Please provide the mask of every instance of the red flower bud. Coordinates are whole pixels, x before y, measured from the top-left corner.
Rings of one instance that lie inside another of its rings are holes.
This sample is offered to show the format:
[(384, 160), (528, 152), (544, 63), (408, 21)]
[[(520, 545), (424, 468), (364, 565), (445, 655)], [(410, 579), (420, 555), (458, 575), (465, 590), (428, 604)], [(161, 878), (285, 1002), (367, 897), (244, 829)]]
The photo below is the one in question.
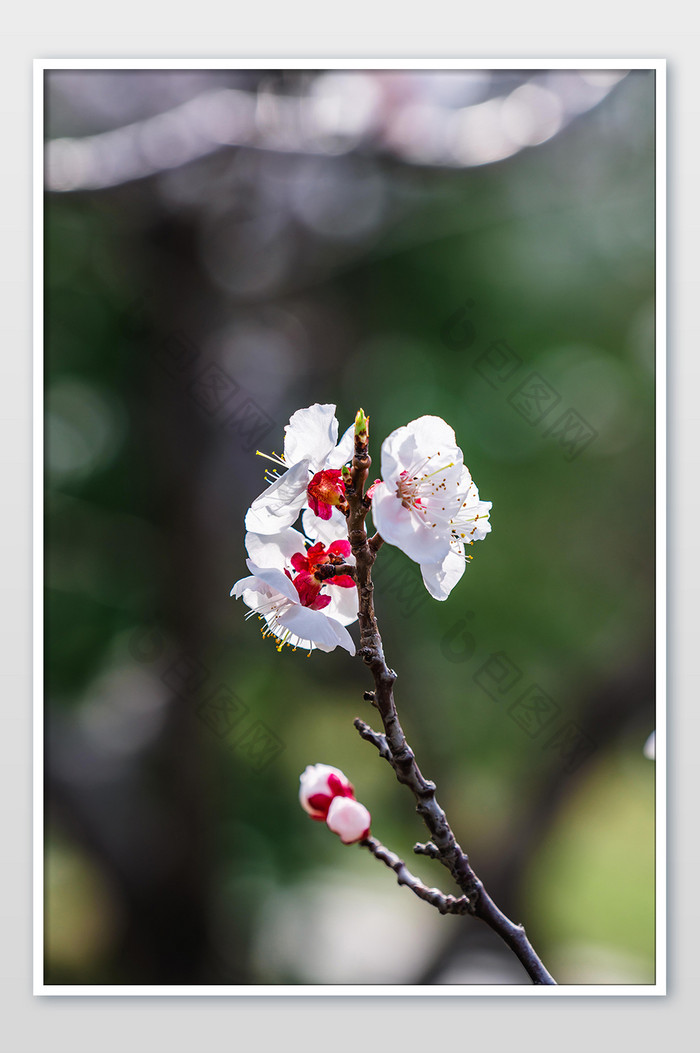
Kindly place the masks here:
[(343, 510), (347, 508), (347, 503), (341, 469), (327, 469), (316, 473), (308, 484), (307, 493), (310, 507), (317, 516), (324, 520), (330, 520), (333, 507), (338, 507)]
[(300, 777), (300, 791), (299, 796), (301, 805), (313, 819), (321, 821), (325, 820), (332, 801), (337, 797), (345, 797), (352, 798), (355, 789), (341, 770), (321, 763), (313, 765), (308, 765)]

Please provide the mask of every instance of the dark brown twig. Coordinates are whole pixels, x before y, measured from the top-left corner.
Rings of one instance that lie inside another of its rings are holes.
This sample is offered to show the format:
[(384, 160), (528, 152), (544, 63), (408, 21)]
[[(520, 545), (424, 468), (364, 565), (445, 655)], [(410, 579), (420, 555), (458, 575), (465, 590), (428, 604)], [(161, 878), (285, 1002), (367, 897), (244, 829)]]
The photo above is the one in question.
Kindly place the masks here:
[(425, 843), (415, 843), (413, 850), (416, 854), (429, 856), (430, 858), (439, 859), (439, 851), (435, 845), (429, 841)]
[(377, 733), (367, 724), (358, 718), (354, 719), (354, 725), (363, 739), (372, 743), (377, 749), (381, 757), (392, 763), (392, 756), (385, 735)]
[(555, 985), (554, 981), (533, 949), (522, 926), (514, 924), (499, 910), (470, 866), (468, 858), (458, 843), (444, 813), (437, 800), (435, 784), (424, 778), (400, 723), (393, 694), (396, 673), (387, 666), (374, 608), (371, 570), (381, 543), (377, 534), (368, 542), (365, 524), (368, 506), (363, 493), (371, 463), (368, 447), (368, 429), (364, 428), (355, 437), (354, 457), (345, 488), (348, 502), (348, 535), (355, 560), (359, 610), (360, 644), (357, 653), (370, 668), (375, 682), (374, 703), (382, 719), (384, 735), (379, 735), (361, 721), (354, 722), (361, 736), (372, 743), (392, 766), (398, 780), (412, 791), (417, 803), (417, 810), (427, 826), (435, 852), (426, 850), (424, 854), (433, 854), (449, 871), (468, 901), (468, 911), (495, 930), (516, 955), (535, 985)]
[(380, 860), (396, 874), (398, 884), (410, 888), (416, 896), (436, 907), (441, 914), (464, 914), (469, 912), (470, 906), (467, 896), (456, 897), (442, 892), (436, 888), (431, 888), (425, 885), (409, 871), (402, 860), (373, 837), (368, 837), (361, 841), (360, 845), (367, 848), (376, 858)]
[(316, 567), (314, 574), (320, 580), (327, 580), (340, 575), (346, 575), (356, 580), (356, 569), (354, 565), (342, 563), (340, 564), (327, 564)]

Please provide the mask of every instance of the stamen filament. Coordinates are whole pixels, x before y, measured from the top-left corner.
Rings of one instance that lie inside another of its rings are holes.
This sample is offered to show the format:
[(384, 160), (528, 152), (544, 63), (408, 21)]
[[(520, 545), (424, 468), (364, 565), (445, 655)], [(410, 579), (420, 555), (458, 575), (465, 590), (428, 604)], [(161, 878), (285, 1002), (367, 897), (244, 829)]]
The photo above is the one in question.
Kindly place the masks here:
[(276, 463), (281, 465), (286, 469), (288, 467), (282, 455), (277, 455), (273, 450), (272, 454), (268, 454), (262, 451), (256, 450), (256, 455), (263, 457)]

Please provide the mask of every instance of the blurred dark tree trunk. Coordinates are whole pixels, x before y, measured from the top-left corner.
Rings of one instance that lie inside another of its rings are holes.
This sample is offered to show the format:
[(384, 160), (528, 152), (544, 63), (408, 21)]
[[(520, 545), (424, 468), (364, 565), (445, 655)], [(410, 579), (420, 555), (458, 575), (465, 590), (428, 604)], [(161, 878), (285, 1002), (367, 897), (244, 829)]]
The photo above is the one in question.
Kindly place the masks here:
[[(596, 750), (574, 771), (559, 763), (545, 770), (508, 842), (489, 858), (481, 860), (472, 859), (472, 864), (494, 899), (508, 916), (524, 923), (529, 937), (546, 962), (546, 949), (541, 947), (535, 926), (528, 923), (522, 903), (522, 886), (528, 865), (546, 839), (575, 788), (588, 774), (602, 752), (609, 748), (630, 728), (639, 728), (642, 736), (647, 735), (655, 720), (655, 648), (651, 641), (648, 648), (639, 655), (637, 661), (583, 700), (577, 707), (576, 721), (582, 732), (596, 744)], [(504, 969), (510, 970), (510, 952), (503, 948), (497, 937), (472, 918), (466, 917), (461, 924), (455, 925), (451, 937), (414, 982), (418, 984), (440, 984), (446, 971), (473, 960), (475, 970), (482, 956), (502, 961)], [(513, 981), (525, 983), (530, 981), (522, 970), (522, 979)]]

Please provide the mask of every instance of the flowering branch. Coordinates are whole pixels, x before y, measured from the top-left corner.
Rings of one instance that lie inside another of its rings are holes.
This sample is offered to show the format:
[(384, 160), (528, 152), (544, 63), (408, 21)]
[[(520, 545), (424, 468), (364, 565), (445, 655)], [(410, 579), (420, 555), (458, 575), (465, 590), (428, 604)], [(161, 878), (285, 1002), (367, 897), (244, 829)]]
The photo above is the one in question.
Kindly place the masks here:
[(447, 868), (467, 899), (469, 912), (482, 920), (498, 934), (514, 952), (536, 985), (555, 985), (554, 980), (533, 949), (522, 926), (514, 924), (498, 908), (471, 867), (467, 856), (458, 843), (436, 796), (436, 785), (423, 776), (400, 723), (393, 693), (396, 673), (387, 666), (374, 608), (371, 571), (379, 546), (375, 538), (370, 547), (365, 527), (365, 520), (368, 510), (364, 489), (371, 464), (368, 427), (356, 431), (353, 461), (345, 488), (348, 505), (348, 536), (355, 561), (359, 608), (360, 644), (357, 653), (371, 670), (375, 683), (374, 702), (384, 725), (384, 736), (380, 737), (366, 725), (357, 728), (362, 737), (373, 743), (392, 766), (398, 780), (412, 791), (417, 803), (417, 809), (429, 830), (437, 859)]
[[(262, 622), (262, 635), (275, 637), (278, 651), (287, 645), (295, 649), (330, 651), (339, 646), (361, 657), (373, 674), (374, 688), (363, 695), (379, 712), (384, 730), (380, 734), (358, 718), (354, 727), (392, 767), (399, 782), (410, 788), (431, 839), (413, 850), (438, 860), (450, 873), (463, 894), (459, 898), (427, 887), (408, 871), (402, 860), (370, 835), (371, 817), (342, 772), (323, 763), (307, 767), (300, 780), (300, 802), (312, 819), (323, 823), (347, 845), (360, 843), (397, 874), (397, 880), (443, 913), (470, 913), (490, 926), (516, 954), (535, 984), (555, 984), (520, 927), (501, 913), (472, 869), (437, 800), (435, 784), (423, 776), (401, 726), (393, 694), (396, 674), (386, 663), (374, 607), (371, 569), (384, 542), (397, 546), (419, 565), (426, 589), (436, 600), (445, 600), (460, 579), (470, 558), (465, 548), (489, 535), (491, 502), (481, 501), (452, 429), (441, 418), (426, 415), (391, 433), (382, 445), (382, 477), (366, 489), (372, 462), (369, 452), (369, 417), (360, 409), (353, 424), (340, 438), (334, 405), (317, 404), (294, 412), (285, 430), (283, 454), (262, 455), (279, 467), (268, 469), (269, 486), (252, 504), (245, 518), (249, 576), (236, 582), (232, 590)], [(346, 627), (358, 620), (361, 641), (357, 650)], [(377, 532), (368, 540), (365, 523), (370, 508)], [(291, 527), (301, 514), (303, 534)]]

